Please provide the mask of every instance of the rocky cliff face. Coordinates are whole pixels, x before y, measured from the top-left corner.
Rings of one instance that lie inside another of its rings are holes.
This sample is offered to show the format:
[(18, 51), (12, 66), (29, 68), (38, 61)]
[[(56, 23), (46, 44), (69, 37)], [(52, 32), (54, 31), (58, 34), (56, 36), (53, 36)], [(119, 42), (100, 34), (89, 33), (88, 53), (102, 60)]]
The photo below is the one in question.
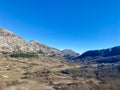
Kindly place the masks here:
[(25, 52), (41, 52), (48, 55), (61, 55), (61, 52), (57, 49), (50, 47), (47, 46), (39, 42), (34, 40), (29, 42), (26, 41), (22, 38), (7, 30), (3, 28), (0, 28), (0, 51), (3, 52), (1, 51), (6, 52), (14, 52), (12, 51), (16, 52), (20, 51)]

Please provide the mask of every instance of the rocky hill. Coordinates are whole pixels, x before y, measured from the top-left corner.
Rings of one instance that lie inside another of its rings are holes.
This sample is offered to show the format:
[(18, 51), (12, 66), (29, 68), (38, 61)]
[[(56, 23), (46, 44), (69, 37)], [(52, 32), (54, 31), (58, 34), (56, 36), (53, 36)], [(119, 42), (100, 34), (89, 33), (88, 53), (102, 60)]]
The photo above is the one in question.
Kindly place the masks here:
[(21, 51), (22, 52), (37, 52), (48, 55), (62, 55), (60, 51), (60, 50), (50, 47), (47, 47), (49, 46), (43, 44), (39, 42), (34, 40), (29, 42), (20, 37), (13, 33), (3, 28), (0, 28), (0, 52), (17, 52)]
[(61, 51), (65, 58), (69, 59), (73, 59), (79, 56), (80, 54), (74, 51), (69, 49), (64, 49), (66, 50)]

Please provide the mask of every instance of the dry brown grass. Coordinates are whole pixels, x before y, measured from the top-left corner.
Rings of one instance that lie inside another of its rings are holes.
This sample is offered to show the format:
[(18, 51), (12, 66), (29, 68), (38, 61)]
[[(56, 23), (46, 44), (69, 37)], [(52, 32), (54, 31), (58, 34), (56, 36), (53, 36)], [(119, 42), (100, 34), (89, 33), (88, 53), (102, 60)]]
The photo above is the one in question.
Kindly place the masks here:
[[(0, 55), (1, 60), (0, 61), (0, 90), (54, 90), (53, 86), (57, 84), (65, 84), (65, 85), (73, 83), (77, 83), (82, 82), (84, 84), (86, 84), (88, 81), (84, 79), (78, 79), (74, 80), (71, 76), (62, 74), (61, 75), (60, 71), (68, 69), (77, 68), (81, 67), (79, 66), (81, 65), (70, 65), (66, 62), (62, 60), (60, 60), (46, 56), (42, 56), (38, 58), (33, 58), (29, 59), (23, 58), (12, 58)], [(51, 72), (49, 74), (45, 74), (47, 73), (42, 71), (47, 70)], [(36, 74), (42, 74), (40, 75), (36, 75), (35, 76), (35, 72), (39, 72), (37, 73)]]

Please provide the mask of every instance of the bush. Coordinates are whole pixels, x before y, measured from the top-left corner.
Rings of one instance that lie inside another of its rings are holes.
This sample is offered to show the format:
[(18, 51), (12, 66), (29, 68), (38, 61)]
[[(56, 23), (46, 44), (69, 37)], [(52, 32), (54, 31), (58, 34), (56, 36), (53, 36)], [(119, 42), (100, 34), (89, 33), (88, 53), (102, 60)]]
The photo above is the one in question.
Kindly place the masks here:
[(39, 50), (38, 53), (41, 54), (46, 54), (41, 50)]
[(18, 57), (27, 58), (31, 58), (36, 57), (38, 56), (34, 53), (15, 53), (9, 56), (11, 57), (18, 58)]

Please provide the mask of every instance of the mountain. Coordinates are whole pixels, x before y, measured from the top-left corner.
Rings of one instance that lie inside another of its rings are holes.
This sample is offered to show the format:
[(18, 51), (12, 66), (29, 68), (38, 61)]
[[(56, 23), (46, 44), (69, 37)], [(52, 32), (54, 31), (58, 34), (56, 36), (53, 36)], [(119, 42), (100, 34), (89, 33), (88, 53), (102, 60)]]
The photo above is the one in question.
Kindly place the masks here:
[(29, 46), (30, 44), (27, 42), (22, 38), (7, 30), (3, 28), (0, 28), (0, 43), (1, 43), (0, 47), (0, 51), (5, 51), (9, 52), (21, 50), (22, 51), (33, 51), (28, 49), (30, 49)]
[(99, 56), (106, 57), (111, 56), (120, 55), (120, 46), (117, 46), (112, 48), (99, 50), (94, 50), (88, 51), (84, 53), (77, 58), (93, 57)]
[(91, 50), (84, 53), (75, 59), (80, 59), (85, 61), (88, 60), (95, 61), (100, 63), (104, 63), (115, 62), (120, 61), (119, 57), (120, 53), (120, 46), (116, 46), (116, 47), (106, 49), (98, 50)]
[(62, 55), (61, 51), (55, 48), (51, 47), (50, 47), (39, 42), (35, 40), (31, 40), (33, 41), (30, 41), (30, 43), (32, 46), (33, 50), (39, 53), (41, 52), (42, 53), (49, 55), (54, 55), (54, 56), (58, 55)]
[[(39, 42), (40, 41), (33, 40), (29, 42), (25, 40), (17, 35), (3, 28), (0, 28), (0, 90), (9, 90), (13, 89), (18, 90), (48, 90), (120, 90), (120, 83), (119, 85), (120, 77), (120, 63), (115, 63), (115, 64), (112, 62), (116, 62), (120, 61), (120, 46), (107, 49), (99, 50), (88, 51), (80, 55), (74, 51), (67, 49), (61, 51), (55, 48), (51, 47), (48, 46)], [(86, 61), (94, 61), (101, 64), (83, 63), (74, 63), (72, 60), (77, 57), (79, 61), (80, 60), (82, 59)], [(72, 59), (70, 62), (66, 61), (66, 57), (68, 59)], [(102, 64), (104, 63), (109, 63), (107, 64)], [(54, 58), (52, 57), (55, 56)]]
[(75, 51), (68, 49), (66, 49), (62, 51), (61, 52), (65, 58), (69, 59), (73, 59), (79, 56), (80, 54), (75, 52)]
[(18, 36), (12, 32), (9, 31), (3, 28), (0, 28), (0, 52), (20, 52), (18, 51), (25, 52), (37, 52), (48, 55), (62, 55), (60, 50), (50, 47), (48, 47), (48, 46), (41, 43), (37, 41), (33, 40), (29, 42), (28, 42), (22, 38)]

